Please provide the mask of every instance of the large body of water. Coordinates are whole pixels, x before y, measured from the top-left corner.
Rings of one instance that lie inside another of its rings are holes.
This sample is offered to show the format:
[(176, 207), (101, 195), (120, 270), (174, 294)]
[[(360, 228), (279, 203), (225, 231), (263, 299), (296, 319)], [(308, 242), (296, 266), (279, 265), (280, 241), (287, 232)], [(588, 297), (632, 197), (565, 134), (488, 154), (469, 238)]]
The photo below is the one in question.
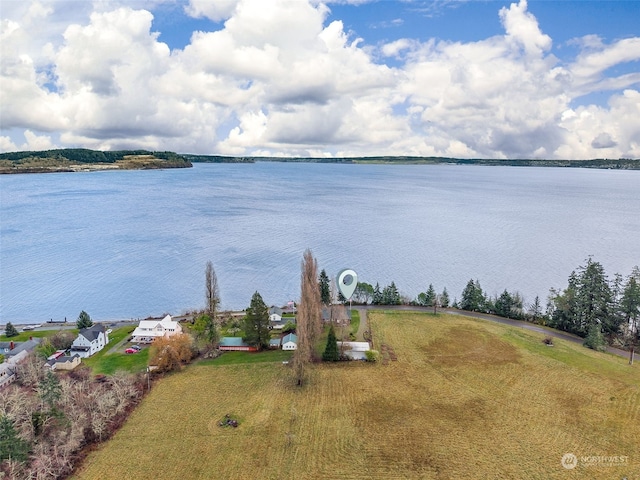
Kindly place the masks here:
[(545, 300), (550, 287), (565, 287), (568, 275), (591, 255), (603, 265), (610, 276), (617, 272), (626, 276), (640, 261), (640, 171), (462, 166), (416, 166), (265, 163), (248, 164), (197, 164), (191, 169), (0, 176), (0, 322), (30, 323), (76, 318), (83, 309), (96, 320), (125, 319), (180, 312), (204, 306), (204, 270), (207, 261), (212, 261), (218, 278), (223, 308), (247, 308), (252, 294), (258, 290), (268, 304), (282, 304), (299, 296), (300, 266), (304, 249), (309, 248), (330, 277), (345, 267), (356, 269), (360, 280), (383, 286), (394, 280), (401, 293), (413, 298), (432, 283), (439, 292), (446, 286), (452, 299), (459, 296), (469, 278), (478, 279), (486, 292), (520, 291), (528, 302), (538, 295)]

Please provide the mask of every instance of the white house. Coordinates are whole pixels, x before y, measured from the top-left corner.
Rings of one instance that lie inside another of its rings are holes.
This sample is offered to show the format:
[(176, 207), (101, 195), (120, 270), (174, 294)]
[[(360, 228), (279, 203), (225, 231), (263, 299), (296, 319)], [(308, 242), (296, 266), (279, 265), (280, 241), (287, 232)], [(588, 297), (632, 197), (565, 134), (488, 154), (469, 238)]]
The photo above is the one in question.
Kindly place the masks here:
[(340, 351), (345, 355), (353, 360), (366, 360), (366, 354), (365, 352), (370, 350), (370, 346), (368, 342), (342, 342), (338, 341), (337, 343)]
[(272, 306), (269, 310), (269, 321), (272, 322), (280, 322), (282, 321), (283, 309), (278, 307)]
[(77, 355), (82, 358), (87, 358), (91, 356), (104, 348), (109, 341), (107, 332), (104, 325), (96, 324), (88, 328), (81, 329), (77, 337), (72, 344), (70, 351), (70, 356)]
[(182, 327), (177, 321), (173, 321), (171, 316), (167, 315), (161, 320), (142, 320), (132, 334), (133, 341), (139, 343), (151, 343), (155, 339), (161, 337), (174, 335), (183, 332)]
[(289, 334), (283, 337), (281, 343), (283, 351), (284, 350), (296, 350), (297, 348), (297, 337), (294, 333), (289, 333)]

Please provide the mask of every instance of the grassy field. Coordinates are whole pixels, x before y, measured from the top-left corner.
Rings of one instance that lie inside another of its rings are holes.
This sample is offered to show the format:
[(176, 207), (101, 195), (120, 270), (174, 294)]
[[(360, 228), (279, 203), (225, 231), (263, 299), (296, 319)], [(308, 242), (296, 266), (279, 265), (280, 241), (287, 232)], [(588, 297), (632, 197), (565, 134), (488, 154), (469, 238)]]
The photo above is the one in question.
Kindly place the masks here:
[[(381, 364), (352, 363), (314, 366), (305, 387), (294, 387), (290, 367), (279, 361), (255, 363), (212, 362), (196, 364), (159, 382), (112, 440), (89, 455), (82, 469), (73, 478), (80, 480), (135, 478), (140, 479), (282, 478), (303, 479), (335, 478), (518, 479), (635, 479), (640, 477), (640, 366), (627, 366), (626, 360), (558, 340), (553, 347), (544, 346), (541, 334), (456, 316), (419, 314), (406, 312), (368, 313), (374, 334), (375, 347), (386, 353)], [(563, 454), (574, 453), (579, 460), (576, 469), (566, 469), (560, 464)], [(217, 426), (226, 413), (241, 421), (239, 428)], [(593, 457), (615, 456), (624, 464), (613, 466), (611, 461)]]

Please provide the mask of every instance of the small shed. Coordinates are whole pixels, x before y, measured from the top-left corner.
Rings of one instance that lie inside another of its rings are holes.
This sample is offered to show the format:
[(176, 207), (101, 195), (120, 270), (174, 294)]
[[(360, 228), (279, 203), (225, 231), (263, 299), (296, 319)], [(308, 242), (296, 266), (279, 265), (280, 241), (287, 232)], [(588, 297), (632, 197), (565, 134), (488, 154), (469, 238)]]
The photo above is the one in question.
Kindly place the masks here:
[[(81, 364), (81, 358), (79, 354), (75, 354), (71, 356), (61, 356), (53, 359), (53, 364), (49, 366), (53, 370), (72, 370)], [(46, 365), (49, 365), (50, 360)]]
[(269, 348), (272, 349), (279, 349), (281, 345), (281, 340), (278, 336), (278, 338), (271, 338), (269, 344)]

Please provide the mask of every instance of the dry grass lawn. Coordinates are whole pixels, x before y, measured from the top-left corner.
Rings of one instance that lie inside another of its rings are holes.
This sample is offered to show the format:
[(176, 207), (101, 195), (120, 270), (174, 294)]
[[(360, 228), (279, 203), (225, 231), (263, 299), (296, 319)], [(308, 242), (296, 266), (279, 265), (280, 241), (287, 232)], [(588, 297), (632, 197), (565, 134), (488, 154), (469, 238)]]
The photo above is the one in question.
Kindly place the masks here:
[[(90, 455), (76, 476), (76, 480), (135, 479), (323, 479), (395, 479), (414, 478), (437, 479), (640, 479), (640, 366), (626, 366), (626, 360), (558, 340), (553, 348), (542, 344), (542, 335), (510, 327), (455, 316), (394, 312), (368, 314), (378, 347), (383, 343), (391, 348), (398, 360), (376, 365), (357, 363), (314, 366), (306, 388), (295, 387), (288, 367), (279, 362), (230, 365), (195, 365), (160, 382), (111, 441)], [(576, 469), (565, 469), (560, 462), (564, 453), (574, 453), (579, 460)], [(238, 429), (217, 426), (227, 412), (241, 421)], [(593, 456), (622, 456), (622, 465), (615, 466), (607, 459), (586, 459)]]

